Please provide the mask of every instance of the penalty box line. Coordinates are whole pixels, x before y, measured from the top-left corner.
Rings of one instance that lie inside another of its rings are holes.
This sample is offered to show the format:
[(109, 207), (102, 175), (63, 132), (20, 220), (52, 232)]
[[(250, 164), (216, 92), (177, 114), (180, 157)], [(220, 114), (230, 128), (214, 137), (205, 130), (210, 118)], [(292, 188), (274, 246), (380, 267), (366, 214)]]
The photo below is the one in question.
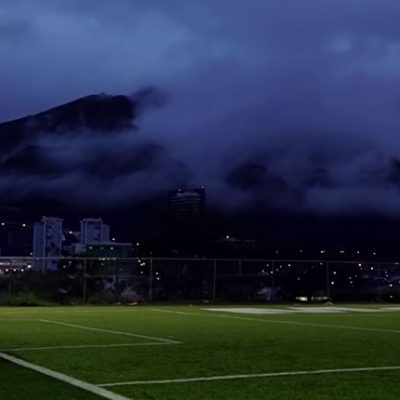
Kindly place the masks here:
[(128, 343), (106, 344), (80, 345), (68, 345), (52, 346), (30, 347), (10, 348), (6, 348), (0, 349), (0, 352), (13, 352), (36, 351), (61, 350), (68, 349), (79, 349), (102, 348), (108, 348), (131, 347), (138, 347), (157, 346), (170, 345), (170, 343), (156, 342), (146, 342), (142, 343)]
[(0, 359), (2, 359), (9, 362), (27, 369), (29, 369), (59, 381), (63, 382), (80, 389), (94, 394), (103, 398), (111, 400), (132, 400), (128, 398), (92, 384), (55, 371), (49, 369), (26, 361), (5, 353), (0, 352)]
[(132, 333), (130, 332), (121, 331), (98, 328), (82, 325), (67, 323), (63, 322), (44, 319), (38, 319), (38, 321), (45, 323), (75, 328), (85, 330), (105, 333), (119, 335), (132, 337), (150, 340), (166, 344), (182, 344), (182, 342), (174, 340), (151, 336)]
[(385, 366), (381, 367), (368, 367), (354, 368), (332, 369), (319, 370), (301, 371), (274, 372), (270, 373), (245, 374), (214, 376), (189, 378), (173, 379), (158, 380), (136, 381), (132, 381), (98, 384), (99, 387), (134, 386), (135, 385), (152, 385), (163, 384), (180, 383), (203, 382), (228, 380), (249, 379), (276, 377), (285, 377), (307, 375), (317, 375), (337, 373), (352, 373), (363, 372), (386, 371), (395, 371), (400, 370), (400, 366)]
[(267, 323), (278, 324), (301, 326), (305, 326), (336, 329), (354, 330), (371, 332), (386, 333), (391, 333), (400, 334), (400, 330), (387, 329), (383, 328), (376, 328), (360, 327), (348, 325), (323, 324), (292, 321), (276, 320), (261, 318), (242, 317), (223, 314), (221, 315), (213, 314), (213, 312), (206, 313), (188, 312), (176, 311), (170, 310), (156, 309), (152, 309), (152, 311), (175, 314), (179, 315), (192, 316), (215, 318), (220, 318), (225, 319), (245, 321), (251, 321)]

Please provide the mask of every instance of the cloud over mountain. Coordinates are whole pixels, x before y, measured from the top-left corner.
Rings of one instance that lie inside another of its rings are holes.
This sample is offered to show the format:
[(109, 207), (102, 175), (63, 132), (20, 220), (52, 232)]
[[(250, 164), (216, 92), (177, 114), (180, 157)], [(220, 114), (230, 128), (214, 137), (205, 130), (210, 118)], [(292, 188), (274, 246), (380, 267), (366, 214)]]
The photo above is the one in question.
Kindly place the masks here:
[[(399, 171), (400, 143), (397, 138), (400, 127), (400, 78), (398, 72), (400, 61), (400, 5), (394, 0), (339, 0), (327, 3), (316, 0), (257, 0), (242, 3), (225, 0), (206, 0), (201, 2), (148, 0), (110, 2), (105, 0), (87, 1), (53, 1), (3, 0), (0, 6), (0, 52), (3, 58), (0, 73), (0, 120), (6, 120), (30, 115), (90, 93), (130, 93), (150, 83), (168, 95), (141, 98), (142, 108), (136, 108), (128, 124), (122, 102), (117, 108), (124, 114), (115, 119), (131, 126), (113, 126), (112, 118), (95, 127), (86, 119), (86, 129), (64, 129), (69, 134), (54, 134), (43, 128), (37, 136), (14, 130), (12, 136), (3, 133), (14, 125), (2, 126), (0, 141), (3, 164), (0, 179), (0, 186), (12, 199), (43, 190), (76, 203), (98, 201), (105, 205), (147, 198), (184, 182), (189, 186), (206, 185), (210, 201), (235, 209), (256, 203), (270, 207), (325, 214), (342, 214), (360, 212), (396, 215), (400, 213)], [(31, 171), (22, 171), (20, 164), (34, 165)]]

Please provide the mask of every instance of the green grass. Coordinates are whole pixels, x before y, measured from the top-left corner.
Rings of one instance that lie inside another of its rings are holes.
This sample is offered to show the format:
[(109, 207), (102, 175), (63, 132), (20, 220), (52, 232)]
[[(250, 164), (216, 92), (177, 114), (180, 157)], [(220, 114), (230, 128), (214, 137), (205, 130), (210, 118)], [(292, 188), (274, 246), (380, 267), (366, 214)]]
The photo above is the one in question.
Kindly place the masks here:
[[(259, 373), (368, 367), (400, 366), (400, 312), (324, 314), (250, 315), (210, 312), (197, 307), (144, 307), (96, 307), (0, 308), (0, 348), (17, 357), (93, 384), (133, 381), (189, 378)], [(400, 370), (392, 371), (347, 372), (320, 375), (305, 375), (196, 382), (107, 387), (107, 389), (135, 400), (163, 399), (167, 400), (223, 399), (236, 400), (252, 399), (297, 400), (314, 398), (319, 400), (348, 399), (399, 399)], [(101, 399), (99, 397), (19, 366), (0, 360), (0, 397), (8, 400)], [(155, 340), (44, 322), (39, 320), (47, 320), (95, 328), (155, 337), (182, 342), (181, 344), (160, 344)], [(111, 345), (120, 347), (107, 347), (17, 351), (8, 349), (60, 346)], [(123, 344), (138, 344), (128, 348)], [(369, 304), (367, 308), (380, 308)], [(345, 329), (350, 327), (371, 329)]]

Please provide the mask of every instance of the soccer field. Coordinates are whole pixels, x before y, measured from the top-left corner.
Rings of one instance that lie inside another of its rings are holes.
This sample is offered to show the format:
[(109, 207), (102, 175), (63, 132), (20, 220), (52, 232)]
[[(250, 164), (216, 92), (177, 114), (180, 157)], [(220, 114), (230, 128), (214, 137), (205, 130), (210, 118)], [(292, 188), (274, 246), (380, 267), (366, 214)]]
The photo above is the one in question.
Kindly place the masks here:
[(0, 308), (0, 391), (2, 399), (13, 400), (131, 399), (136, 400), (160, 399), (171, 400), (217, 399), (242, 400), (272, 399), (277, 400), (316, 399), (320, 400), (345, 399), (400, 399), (400, 307), (385, 305), (347, 306), (305, 307), (287, 306), (199, 307), (179, 306), (101, 307)]

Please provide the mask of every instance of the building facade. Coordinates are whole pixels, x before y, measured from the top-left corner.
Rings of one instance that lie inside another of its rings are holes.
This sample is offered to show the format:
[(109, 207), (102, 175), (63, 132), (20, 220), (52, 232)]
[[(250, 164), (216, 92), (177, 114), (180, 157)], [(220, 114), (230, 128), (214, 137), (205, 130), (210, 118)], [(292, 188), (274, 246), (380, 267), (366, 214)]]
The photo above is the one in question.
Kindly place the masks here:
[(80, 221), (80, 242), (84, 244), (88, 243), (103, 242), (110, 242), (110, 229), (109, 225), (103, 223), (103, 220), (100, 218), (86, 218)]
[(203, 214), (205, 203), (205, 187), (188, 190), (176, 189), (178, 190), (172, 190), (168, 192), (168, 206), (170, 217), (177, 222), (186, 223), (190, 223), (188, 224), (199, 222)]
[(43, 217), (42, 220), (34, 225), (33, 244), (33, 256), (37, 258), (34, 265), (36, 269), (46, 270), (57, 269), (58, 267), (58, 261), (62, 254), (62, 249), (63, 233), (62, 228), (63, 220), (59, 218), (49, 217)]

